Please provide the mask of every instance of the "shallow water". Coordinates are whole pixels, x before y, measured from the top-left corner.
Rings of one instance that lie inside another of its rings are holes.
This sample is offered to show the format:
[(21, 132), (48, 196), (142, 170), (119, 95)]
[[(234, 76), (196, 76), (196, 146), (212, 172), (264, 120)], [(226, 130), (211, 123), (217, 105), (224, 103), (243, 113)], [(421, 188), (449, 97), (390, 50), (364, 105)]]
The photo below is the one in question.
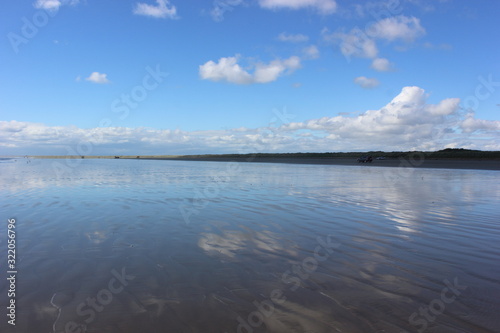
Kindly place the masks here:
[[(4, 314), (0, 327), (1, 332), (277, 332), (500, 332), (500, 286), (500, 185), (498, 171), (391, 168), (356, 166), (126, 160), (71, 160), (34, 160), (0, 160), (0, 177), (2, 225), (0, 247), (6, 249), (7, 218), (16, 218), (16, 328), (9, 326)], [(0, 293), (1, 304), (7, 304), (7, 285), (2, 281)], [(1, 277), (5, 282), (6, 270), (2, 268)]]

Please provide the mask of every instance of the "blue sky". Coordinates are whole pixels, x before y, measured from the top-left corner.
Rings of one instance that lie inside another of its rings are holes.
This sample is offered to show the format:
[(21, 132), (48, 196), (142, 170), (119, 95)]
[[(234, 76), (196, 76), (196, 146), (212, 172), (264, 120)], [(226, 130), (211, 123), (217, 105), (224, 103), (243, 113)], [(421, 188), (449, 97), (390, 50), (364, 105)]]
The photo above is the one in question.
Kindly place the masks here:
[(397, 150), (435, 150), (449, 147), (500, 150), (500, 31), (497, 24), (500, 5), (497, 1), (433, 1), (407, 0), (375, 1), (305, 0), (229, 0), (203, 1), (147, 0), (137, 1), (34, 0), (6, 2), (0, 14), (0, 55), (0, 154), (166, 154), (263, 152)]

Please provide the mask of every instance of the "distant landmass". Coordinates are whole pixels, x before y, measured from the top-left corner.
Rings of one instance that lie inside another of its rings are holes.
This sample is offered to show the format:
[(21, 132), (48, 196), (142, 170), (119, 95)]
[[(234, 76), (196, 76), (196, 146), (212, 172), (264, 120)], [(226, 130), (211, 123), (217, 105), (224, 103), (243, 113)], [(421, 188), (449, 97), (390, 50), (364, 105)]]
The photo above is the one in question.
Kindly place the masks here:
[(277, 153), (221, 154), (177, 155), (139, 155), (77, 156), (73, 155), (63, 156), (24, 156), (29, 158), (52, 159), (87, 159), (166, 160), (191, 161), (234, 162), (277, 163), (307, 164), (342, 165), (355, 165), (360, 164), (370, 166), (396, 167), (466, 169), (500, 170), (500, 151), (485, 151), (457, 148), (449, 148), (431, 152), (415, 151), (408, 151), (404, 152), (398, 151), (388, 152), (378, 151), (356, 152), (329, 152), (319, 153), (315, 152)]
[(288, 159), (292, 158), (296, 159), (307, 158), (321, 159), (340, 158), (356, 158), (360, 156), (368, 155), (374, 158), (380, 157), (384, 157), (388, 159), (413, 158), (416, 156), (427, 159), (461, 159), (484, 160), (500, 160), (500, 151), (486, 151), (458, 148), (448, 148), (438, 151), (394, 151), (390, 152), (378, 151), (354, 152), (322, 152), (324, 153), (312, 152), (280, 153), (259, 153), (237, 154), (208, 154), (186, 155), (116, 155), (100, 156), (94, 155), (84, 156), (66, 155), (50, 155), (28, 156), (34, 158), (97, 158), (148, 159), (191, 159), (195, 160), (204, 159), (239, 159), (284, 158)]

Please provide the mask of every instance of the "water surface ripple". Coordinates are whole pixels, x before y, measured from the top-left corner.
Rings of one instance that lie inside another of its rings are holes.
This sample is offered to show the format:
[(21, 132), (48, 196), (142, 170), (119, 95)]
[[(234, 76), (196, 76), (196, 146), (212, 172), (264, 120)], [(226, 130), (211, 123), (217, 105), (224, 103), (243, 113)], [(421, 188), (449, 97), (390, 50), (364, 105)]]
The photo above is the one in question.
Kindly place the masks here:
[[(22, 159), (0, 164), (0, 179), (2, 219), (15, 218), (17, 222), (17, 320), (15, 332), (221, 332), (299, 332), (304, 333), (359, 332), (500, 332), (500, 183), (497, 171), (385, 168), (354, 166), (125, 160), (83, 160), (61, 170), (64, 160), (33, 160), (29, 163)], [(1, 332), (15, 331), (2, 319)], [(2, 281), (0, 294), (4, 300), (8, 287)], [(6, 236), (0, 238), (0, 247), (6, 248)]]

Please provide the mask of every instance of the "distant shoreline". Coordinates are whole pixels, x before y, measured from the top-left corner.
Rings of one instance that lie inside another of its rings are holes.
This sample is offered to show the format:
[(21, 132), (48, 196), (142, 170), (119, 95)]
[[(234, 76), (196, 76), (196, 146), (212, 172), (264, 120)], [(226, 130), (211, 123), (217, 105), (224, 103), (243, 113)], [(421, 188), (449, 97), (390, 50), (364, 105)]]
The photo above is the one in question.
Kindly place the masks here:
[(381, 160), (374, 159), (372, 163), (358, 163), (355, 157), (312, 157), (319, 154), (309, 154), (305, 153), (298, 156), (295, 154), (259, 154), (237, 155), (190, 155), (134, 156), (127, 155), (119, 156), (29, 156), (30, 158), (59, 159), (69, 158), (74, 159), (111, 159), (144, 160), (198, 161), (223, 162), (256, 163), (275, 163), (298, 164), (325, 165), (348, 165), (364, 167), (397, 167), (430, 168), (465, 169), (486, 170), (500, 170), (500, 159), (495, 159), (437, 158), (426, 158), (423, 154), (418, 155), (395, 158), (394, 157)]

